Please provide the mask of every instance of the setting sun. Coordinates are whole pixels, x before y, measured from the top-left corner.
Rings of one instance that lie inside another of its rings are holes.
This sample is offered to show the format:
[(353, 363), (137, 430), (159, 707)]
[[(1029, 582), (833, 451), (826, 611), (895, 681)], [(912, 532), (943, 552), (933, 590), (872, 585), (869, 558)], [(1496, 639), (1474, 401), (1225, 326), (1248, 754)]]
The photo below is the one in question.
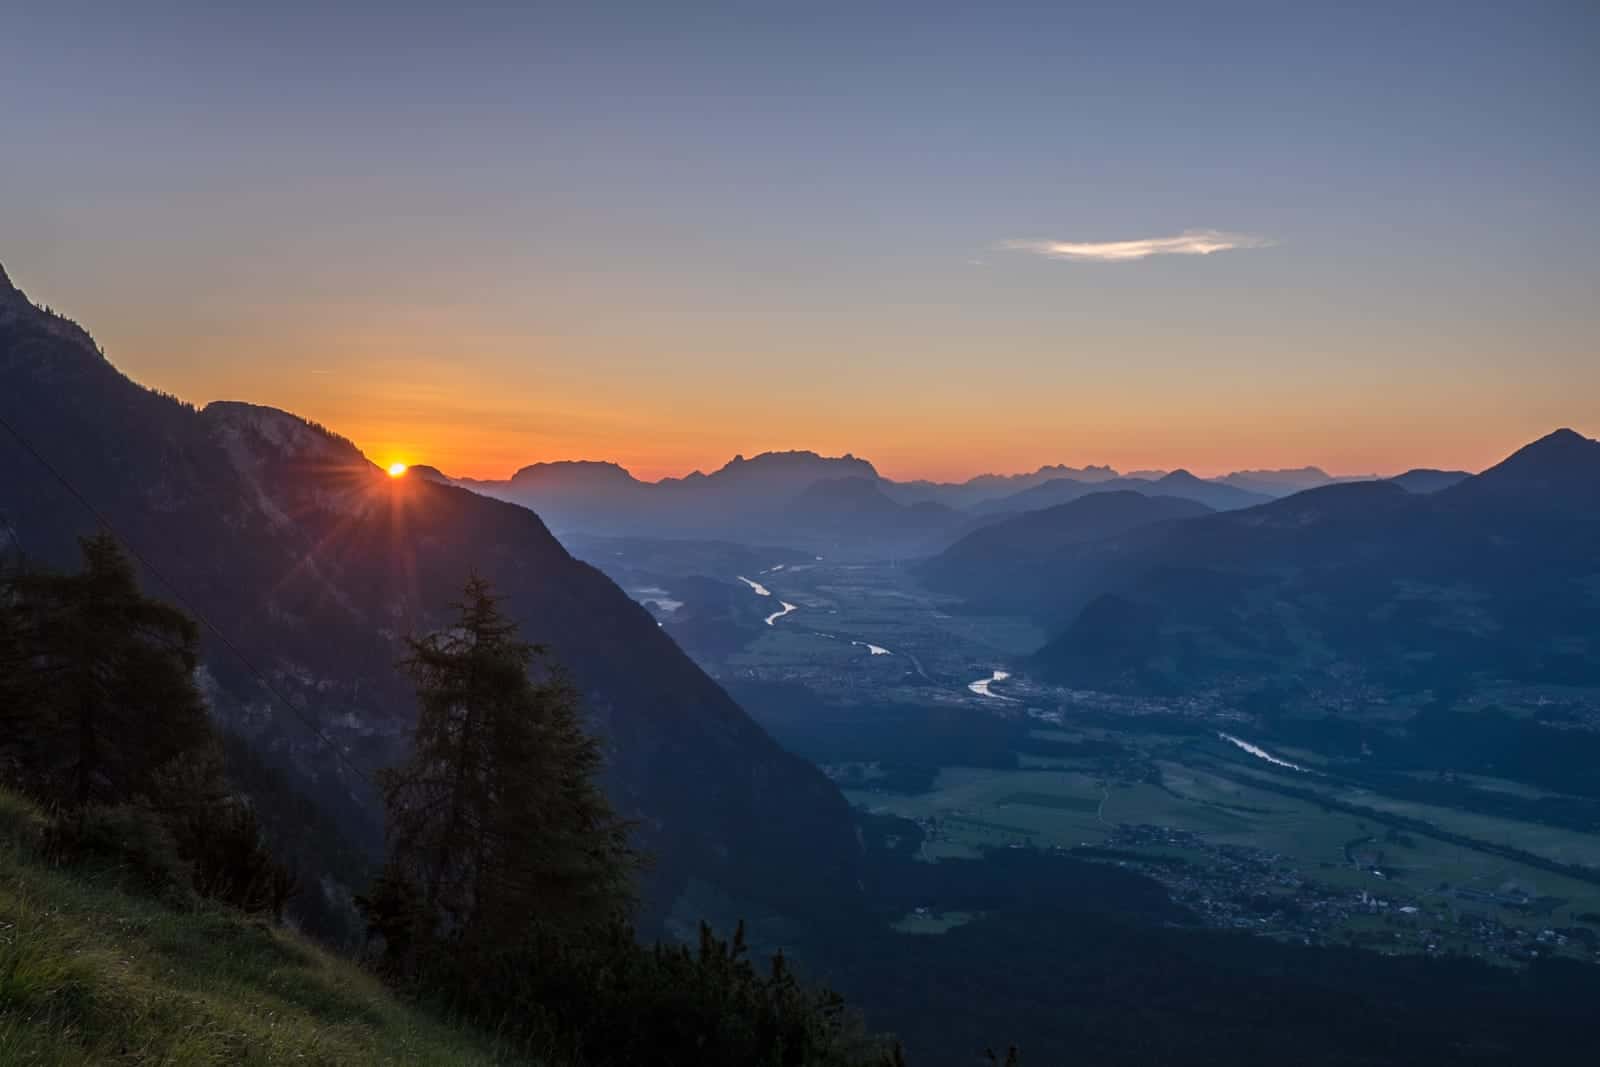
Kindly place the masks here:
[(219, 1067), (266, 1036), (260, 1060), (463, 1064), (556, 1058), (575, 1067), (768, 1064), (911, 1067), (1269, 1063), (1300, 1047), (1309, 1065), (1592, 1063), (1600, 992), (1600, 312), (1600, 0), (1279, 3), (1191, 0), (680, 4), (401, 0), (254, 4), (1, 1), (0, 146), (0, 914), (0, 1028), (0, 1063), (178, 1060)]

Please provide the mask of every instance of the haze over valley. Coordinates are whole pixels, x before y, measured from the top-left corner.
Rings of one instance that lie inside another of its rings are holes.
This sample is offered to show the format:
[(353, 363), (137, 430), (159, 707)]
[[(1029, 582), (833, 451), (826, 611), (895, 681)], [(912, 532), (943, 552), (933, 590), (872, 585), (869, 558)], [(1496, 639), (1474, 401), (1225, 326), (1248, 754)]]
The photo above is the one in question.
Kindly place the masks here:
[[(0, 294), (8, 388), (3, 415), (16, 443), (3, 481), (8, 557), (68, 564), (86, 496), (186, 604), (227, 626), (205, 660), (213, 715), (323, 809), (313, 838), (275, 828), (319, 890), (299, 903), (305, 922), (334, 936), (376, 834), (370, 792), (347, 768), (392, 760), (406, 729), (388, 666), (401, 634), (426, 626), (464, 555), (506, 595), (520, 627), (569, 666), (605, 748), (607, 790), (656, 859), (642, 883), (644, 930), (687, 938), (698, 920), (745, 924), (758, 944), (789, 947), (899, 1030), (929, 1025), (867, 958), (842, 950), (826, 931), (852, 926), (918, 951), (1042, 921), (1037, 893), (1054, 884), (1086, 915), (1145, 901), (1118, 921), (1153, 930), (1222, 930), (1304, 949), (1356, 945), (1378, 957), (1475, 959), (1497, 968), (1552, 958), (1600, 962), (1600, 630), (1600, 441), (1557, 429), (1482, 472), (1416, 470), (1395, 478), (1334, 478), (1315, 468), (1201, 479), (1182, 473), (1052, 469), (954, 484), (892, 482), (862, 459), (797, 452), (739, 457), (713, 473), (646, 483), (607, 463), (532, 465), (504, 483), (456, 479), (425, 465), (387, 472), (334, 433), (276, 409), (221, 402), (197, 410), (128, 382), (72, 322), (38, 309), (8, 283)], [(1026, 1005), (982, 1003), (961, 1018), (1066, 1052)], [(268, 683), (227, 653), (238, 645), (265, 657)], [(271, 695), (287, 696), (317, 727), (285, 718)], [(987, 966), (934, 952), (919, 967)], [(1091, 888), (1100, 868), (1141, 888)], [(937, 1046), (906, 1044), (939, 1063)]]
[(0, 1064), (651, 1067), (998, 1067), (1590, 1065), (1600, 974), (1600, 130), (1600, 8), (1571, 0), (1515, 5), (988, 4), (436, 4), (114, 5), (87, 0), (7, 12), (1, 31), (0, 269)]

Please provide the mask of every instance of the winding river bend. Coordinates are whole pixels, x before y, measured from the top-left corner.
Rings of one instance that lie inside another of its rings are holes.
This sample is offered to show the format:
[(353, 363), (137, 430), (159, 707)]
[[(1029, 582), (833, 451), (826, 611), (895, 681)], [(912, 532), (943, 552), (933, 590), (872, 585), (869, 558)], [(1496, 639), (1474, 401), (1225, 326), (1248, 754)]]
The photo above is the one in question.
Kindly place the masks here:
[(990, 677), (977, 680), (969, 683), (968, 688), (973, 693), (986, 698), (1003, 701), (1014, 701), (1014, 698), (1005, 696), (991, 691), (991, 686), (995, 683), (1003, 681), (1010, 677), (1010, 673), (1004, 670), (994, 669)]

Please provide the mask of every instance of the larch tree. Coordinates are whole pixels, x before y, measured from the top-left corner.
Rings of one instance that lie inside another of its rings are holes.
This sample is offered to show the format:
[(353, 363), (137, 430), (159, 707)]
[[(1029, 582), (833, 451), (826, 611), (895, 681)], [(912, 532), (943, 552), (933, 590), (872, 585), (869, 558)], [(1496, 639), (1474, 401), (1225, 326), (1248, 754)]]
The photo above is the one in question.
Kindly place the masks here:
[(15, 673), (3, 714), (29, 749), (18, 757), (34, 794), (70, 810), (154, 795), (177, 759), (199, 752), (213, 743), (213, 730), (192, 675), (198, 660), (198, 627), (183, 611), (141, 594), (132, 565), (113, 537), (105, 533), (81, 539), (83, 570), (75, 575), (30, 571), (7, 581), (12, 623), (6, 636), (6, 656)]
[(264, 849), (253, 807), (228, 787), (218, 737), (194, 678), (199, 656), (199, 630), (187, 613), (141, 593), (132, 564), (111, 534), (82, 538), (83, 568), (72, 575), (32, 569), (8, 577), (0, 586), (0, 775), (44, 803), (71, 815), (81, 838), (94, 809), (116, 809), (160, 827), (188, 869), (194, 890), (249, 911), (279, 914), (295, 887), (294, 877)]
[(576, 694), (543, 650), (518, 639), (516, 625), (503, 614), (486, 580), (469, 579), (454, 627), (410, 641), (404, 667), (417, 687), (418, 717), (410, 760), (379, 775), (387, 816), (388, 855), (384, 873), (362, 904), (371, 929), (384, 937), (390, 971), (415, 978), (437, 948), (458, 959), (525, 944), (532, 939), (578, 933), (626, 919), (635, 860), (627, 842), (627, 826), (615, 814), (594, 780), (602, 761), (598, 744), (582, 727)]

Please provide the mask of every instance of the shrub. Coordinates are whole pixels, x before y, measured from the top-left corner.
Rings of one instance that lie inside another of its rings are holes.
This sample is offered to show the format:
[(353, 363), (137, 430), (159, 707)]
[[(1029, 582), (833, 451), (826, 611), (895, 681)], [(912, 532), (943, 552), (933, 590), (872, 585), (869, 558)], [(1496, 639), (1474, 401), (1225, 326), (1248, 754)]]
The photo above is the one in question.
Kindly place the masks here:
[(620, 925), (579, 940), (530, 933), (525, 941), (492, 954), (484, 950), (439, 958), (423, 978), (423, 995), (449, 1014), (472, 1022), (528, 1054), (597, 1067), (691, 1063), (701, 1067), (873, 1067), (897, 1062), (882, 1042), (868, 1037), (836, 992), (798, 980), (780, 953), (762, 970), (748, 960), (742, 924), (729, 942), (718, 938), (702, 923), (699, 946), (637, 944), (632, 931)]
[(91, 806), (53, 820), (41, 841), (43, 853), (53, 861), (91, 869), (110, 878), (120, 888), (153, 896), (177, 907), (193, 903), (192, 869), (182, 856), (172, 833), (154, 811), (130, 804), (107, 806)]

